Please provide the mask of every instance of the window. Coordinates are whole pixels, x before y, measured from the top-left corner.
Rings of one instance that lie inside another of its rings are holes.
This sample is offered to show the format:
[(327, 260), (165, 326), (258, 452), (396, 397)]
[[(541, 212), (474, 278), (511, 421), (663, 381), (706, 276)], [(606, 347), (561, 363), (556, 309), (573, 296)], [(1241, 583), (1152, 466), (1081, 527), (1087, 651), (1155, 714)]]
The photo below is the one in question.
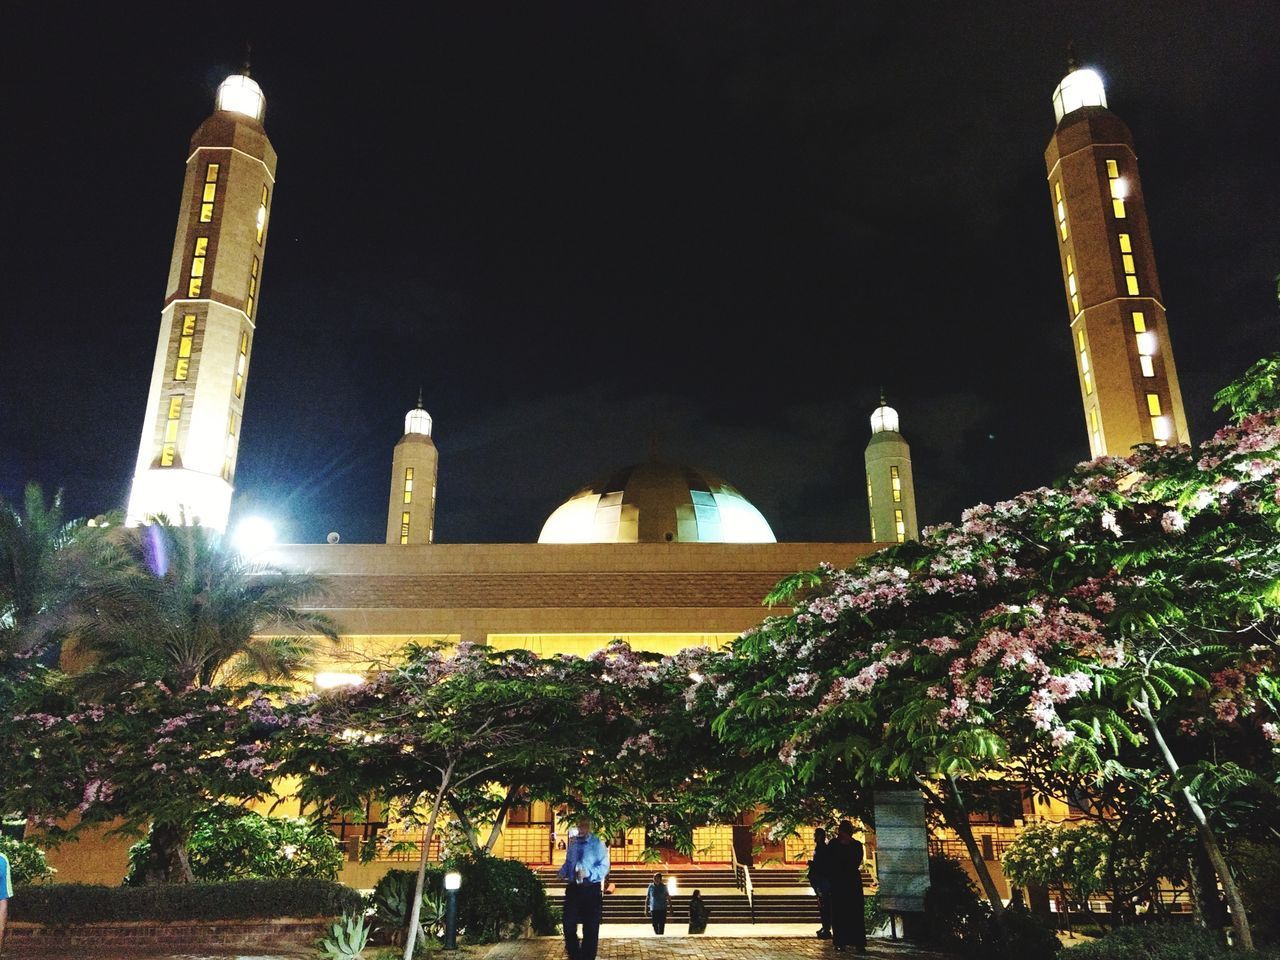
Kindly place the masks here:
[(225, 480), (230, 481), (234, 475), (235, 457), (237, 449), (237, 441), (239, 425), (239, 416), (233, 411), (229, 416), (226, 445), (222, 475)]
[(196, 328), (197, 319), (194, 314), (185, 314), (183, 318), (173, 379), (177, 381), (186, 381), (189, 373), (190, 358), (192, 354), (194, 333)]
[(245, 311), (251, 318), (253, 317), (255, 300), (256, 299), (259, 269), (259, 259), (255, 256), (252, 260)]
[(1144, 377), (1155, 377), (1153, 357), (1157, 346), (1155, 334), (1150, 332), (1143, 332), (1136, 335), (1136, 341), (1138, 350), (1140, 366)]
[(894, 509), (894, 516), (897, 543), (903, 543), (905, 540), (905, 528), (904, 515), (902, 509)]
[(1127, 291), (1129, 295), (1138, 295), (1139, 291), (1134, 257), (1132, 251), (1131, 235), (1127, 233), (1120, 233), (1118, 236), (1121, 253), (1122, 264), (1125, 276)]
[(1128, 190), (1127, 182), (1120, 174), (1117, 160), (1107, 159), (1105, 163), (1110, 195), (1112, 199), (1113, 213), (1116, 219), (1122, 219), (1126, 218), (1125, 200)]
[(871, 478), (869, 472), (866, 477), (867, 481), (867, 494), (869, 507), (873, 509), (874, 507), (874, 501)]
[(1073, 256), (1068, 254), (1066, 258), (1067, 274), (1067, 287), (1072, 310), (1073, 317), (1079, 314), (1080, 310), (1080, 305), (1079, 290), (1075, 276)]
[(1077, 339), (1082, 380), (1087, 396), (1093, 393), (1093, 379), (1090, 366), (1084, 330), (1077, 330)]
[(414, 477), (414, 467), (406, 467), (405, 470), (403, 486), (403, 504), (410, 504), (412, 500)]
[(210, 163), (206, 165), (205, 182), (203, 189), (199, 220), (203, 223), (211, 222), (215, 204), (219, 167), (218, 163)]
[(1142, 333), (1147, 331), (1144, 312), (1139, 311), (1134, 311), (1132, 314), (1132, 322), (1135, 333)]
[(1093, 451), (1095, 455), (1100, 455), (1103, 449), (1101, 438), (1098, 411), (1096, 407), (1091, 407), (1089, 410), (1090, 432), (1093, 445)]
[(184, 399), (182, 395), (175, 395), (168, 398), (167, 413), (160, 463), (165, 468), (173, 465), (175, 458), (175, 452)]
[(1167, 442), (1170, 437), (1169, 421), (1167, 417), (1163, 416), (1153, 416), (1151, 420), (1154, 438), (1157, 442), (1162, 444)]
[(898, 466), (891, 466), (890, 471), (892, 498), (895, 503), (902, 501), (902, 488)]
[(268, 187), (264, 184), (262, 188), (260, 203), (256, 217), (256, 241), (262, 245), (265, 227), (268, 201)]
[(208, 237), (197, 237), (194, 242), (192, 260), (189, 275), (188, 297), (197, 297), (201, 294), (203, 278), (205, 274), (208, 241)]
[(404, 510), (401, 517), (400, 540), (401, 545), (407, 544), (409, 540), (410, 528), (410, 512)]
[(247, 359), (249, 346), (247, 332), (242, 331), (240, 341), (234, 385), (236, 398), (242, 397), (247, 371)]
[(1068, 238), (1068, 231), (1065, 205), (1061, 181), (1054, 183), (1055, 201), (1055, 206), (1061, 239), (1064, 241)]
[(1155, 393), (1147, 393), (1146, 398), (1149, 414), (1153, 416), (1158, 416), (1162, 413), (1159, 395)]

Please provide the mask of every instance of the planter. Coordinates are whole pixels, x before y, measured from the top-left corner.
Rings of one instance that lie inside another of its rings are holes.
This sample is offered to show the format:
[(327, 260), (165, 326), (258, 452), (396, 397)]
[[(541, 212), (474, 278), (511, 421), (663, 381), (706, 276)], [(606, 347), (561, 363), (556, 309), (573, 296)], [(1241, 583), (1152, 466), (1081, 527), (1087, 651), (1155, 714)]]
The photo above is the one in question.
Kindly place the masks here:
[(9, 923), (5, 939), (6, 952), (15, 956), (48, 957), (91, 956), (95, 954), (122, 955), (142, 955), (148, 953), (197, 953), (211, 949), (233, 948), (250, 952), (281, 950), (313, 949), (316, 942), (328, 933), (333, 920), (321, 918), (275, 918), (223, 920), (108, 922), (73, 925), (63, 927), (30, 923)]

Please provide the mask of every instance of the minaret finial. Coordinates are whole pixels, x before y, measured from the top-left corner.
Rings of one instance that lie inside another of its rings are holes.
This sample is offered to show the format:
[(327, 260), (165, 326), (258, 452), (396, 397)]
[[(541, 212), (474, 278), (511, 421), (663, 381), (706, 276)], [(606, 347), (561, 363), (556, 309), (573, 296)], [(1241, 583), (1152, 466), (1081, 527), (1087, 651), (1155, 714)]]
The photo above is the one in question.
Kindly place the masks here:
[(252, 45), (251, 41), (246, 40), (245, 47), (245, 52), (242, 70), (242, 75), (247, 77), (251, 76), (251, 61)]
[(1067, 59), (1068, 73), (1073, 72), (1078, 68), (1078, 64), (1075, 45), (1075, 41), (1071, 40), (1068, 44), (1067, 53)]
[(887, 405), (887, 401), (885, 391), (883, 385), (881, 385), (880, 390), (880, 405), (883, 406)]
[(417, 409), (423, 409), (423, 387), (420, 385), (417, 402)]

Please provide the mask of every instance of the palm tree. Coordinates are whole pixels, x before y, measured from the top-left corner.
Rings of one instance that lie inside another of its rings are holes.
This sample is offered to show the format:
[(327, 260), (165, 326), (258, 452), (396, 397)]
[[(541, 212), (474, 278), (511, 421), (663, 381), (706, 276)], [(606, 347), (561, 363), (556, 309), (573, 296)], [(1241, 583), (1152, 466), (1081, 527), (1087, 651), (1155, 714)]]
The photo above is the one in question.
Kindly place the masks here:
[(0, 496), (0, 657), (32, 654), (54, 637), (44, 619), (67, 597), (73, 578), (70, 574), (72, 555), (71, 547), (84, 527), (82, 521), (65, 519), (60, 490), (48, 501), (39, 484), (31, 483), (25, 489), (21, 506)]
[(86, 661), (78, 677), (81, 688), (100, 696), (142, 680), (161, 680), (175, 692), (221, 680), (290, 679), (311, 661), (321, 637), (336, 641), (337, 629), (329, 616), (299, 606), (324, 592), (324, 583), (314, 575), (287, 572), (253, 562), (225, 546), (220, 536), (201, 526), (179, 526), (161, 518), (148, 526), (120, 529), (96, 544), (95, 558), (83, 588), (66, 608), (67, 626)]

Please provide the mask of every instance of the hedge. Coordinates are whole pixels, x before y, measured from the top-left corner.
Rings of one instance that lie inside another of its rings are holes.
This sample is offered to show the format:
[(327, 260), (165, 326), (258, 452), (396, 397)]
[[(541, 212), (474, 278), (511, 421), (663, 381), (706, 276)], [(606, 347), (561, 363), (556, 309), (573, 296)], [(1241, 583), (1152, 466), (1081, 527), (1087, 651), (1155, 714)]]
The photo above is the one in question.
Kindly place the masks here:
[(1270, 960), (1280, 955), (1274, 950), (1247, 952), (1228, 948), (1220, 935), (1188, 923), (1158, 923), (1149, 925), (1121, 927), (1094, 941), (1070, 948), (1063, 956), (1068, 960), (1251, 960), (1255, 958)]
[(10, 920), (60, 926), (110, 921), (251, 919), (290, 917), (332, 917), (364, 911), (364, 899), (357, 891), (332, 881), (312, 879), (279, 879), (130, 887), (112, 887), (84, 884), (59, 884), (18, 887), (9, 905)]

